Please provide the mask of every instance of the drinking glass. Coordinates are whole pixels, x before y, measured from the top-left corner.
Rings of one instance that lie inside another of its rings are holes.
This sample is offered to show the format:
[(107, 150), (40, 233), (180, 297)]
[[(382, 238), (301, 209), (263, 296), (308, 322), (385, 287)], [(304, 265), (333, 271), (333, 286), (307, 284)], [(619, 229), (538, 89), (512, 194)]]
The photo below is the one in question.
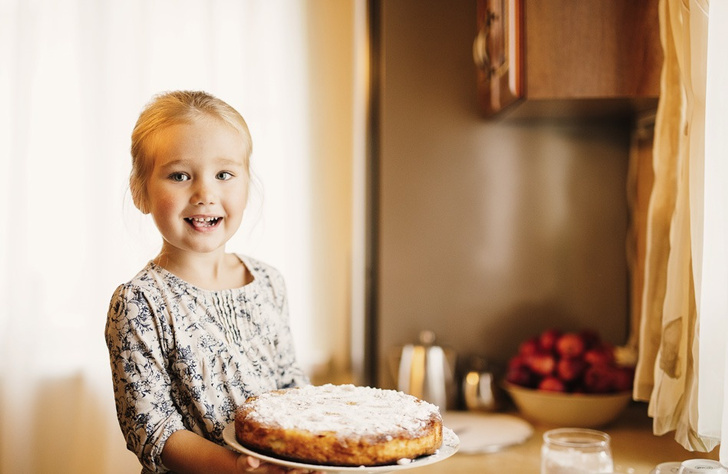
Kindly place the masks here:
[(541, 474), (580, 474), (613, 473), (613, 463), (609, 435), (601, 431), (577, 428), (560, 428), (544, 432), (541, 456)]
[(677, 474), (679, 471), (681, 466), (681, 462), (676, 462), (664, 462), (659, 464), (652, 470), (650, 474)]
[(724, 468), (723, 468), (719, 462), (711, 460), (697, 459), (683, 461), (678, 472), (681, 474), (699, 474), (712, 472), (716, 474), (726, 474), (728, 471)]

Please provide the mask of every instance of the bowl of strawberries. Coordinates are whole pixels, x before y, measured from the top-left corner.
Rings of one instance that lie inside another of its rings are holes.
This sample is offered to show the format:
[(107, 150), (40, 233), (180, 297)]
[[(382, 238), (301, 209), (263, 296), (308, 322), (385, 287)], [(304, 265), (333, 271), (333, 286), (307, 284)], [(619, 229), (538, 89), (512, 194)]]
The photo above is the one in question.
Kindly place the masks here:
[(590, 428), (604, 425), (616, 419), (631, 400), (634, 375), (634, 368), (617, 363), (615, 355), (615, 346), (601, 339), (597, 332), (589, 330), (578, 331), (563, 331), (552, 328), (528, 339), (520, 344), (517, 354), (510, 359), (505, 377), (504, 387), (523, 416), (533, 421), (549, 425)]

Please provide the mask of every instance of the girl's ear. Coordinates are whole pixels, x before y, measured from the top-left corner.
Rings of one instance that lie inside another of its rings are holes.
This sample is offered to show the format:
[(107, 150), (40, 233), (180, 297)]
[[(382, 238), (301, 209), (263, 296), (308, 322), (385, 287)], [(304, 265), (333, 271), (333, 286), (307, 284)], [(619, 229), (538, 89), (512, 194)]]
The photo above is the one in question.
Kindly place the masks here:
[(148, 197), (146, 191), (146, 183), (138, 178), (133, 172), (129, 179), (129, 188), (133, 203), (143, 214), (149, 214)]
[(148, 206), (147, 197), (140, 194), (143, 194), (138, 190), (132, 189), (132, 199), (136, 208), (140, 210), (144, 215), (149, 214), (149, 210)]
[(150, 211), (145, 197), (137, 206), (137, 207), (142, 213), (146, 215), (150, 213)]

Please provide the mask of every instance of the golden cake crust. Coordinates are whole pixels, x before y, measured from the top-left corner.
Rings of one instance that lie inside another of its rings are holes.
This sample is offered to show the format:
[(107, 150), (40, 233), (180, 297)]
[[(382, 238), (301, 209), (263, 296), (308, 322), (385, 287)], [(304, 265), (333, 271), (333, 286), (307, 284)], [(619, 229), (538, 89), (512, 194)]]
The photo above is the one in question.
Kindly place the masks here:
[(436, 406), (401, 392), (349, 385), (310, 386), (270, 392), (257, 397), (251, 397), (237, 410), (235, 418), (235, 431), (237, 440), (248, 448), (280, 458), (306, 463), (341, 466), (373, 466), (397, 463), (403, 459), (411, 459), (435, 453), (442, 443), (442, 418)]

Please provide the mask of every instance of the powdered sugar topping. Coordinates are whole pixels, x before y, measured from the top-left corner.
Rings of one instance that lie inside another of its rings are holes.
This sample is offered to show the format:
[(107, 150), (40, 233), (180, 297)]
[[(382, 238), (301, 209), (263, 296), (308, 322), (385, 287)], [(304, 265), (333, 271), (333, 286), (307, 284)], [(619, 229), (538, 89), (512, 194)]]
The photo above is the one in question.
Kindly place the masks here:
[(248, 416), (262, 423), (287, 429), (296, 429), (316, 433), (335, 433), (339, 436), (354, 439), (371, 436), (386, 436), (392, 433), (405, 433), (411, 436), (418, 436), (428, 425), (434, 413), (439, 417), (438, 407), (401, 392), (361, 386), (327, 384), (319, 386), (306, 386), (280, 392), (272, 392), (264, 394), (246, 404), (253, 408)]

